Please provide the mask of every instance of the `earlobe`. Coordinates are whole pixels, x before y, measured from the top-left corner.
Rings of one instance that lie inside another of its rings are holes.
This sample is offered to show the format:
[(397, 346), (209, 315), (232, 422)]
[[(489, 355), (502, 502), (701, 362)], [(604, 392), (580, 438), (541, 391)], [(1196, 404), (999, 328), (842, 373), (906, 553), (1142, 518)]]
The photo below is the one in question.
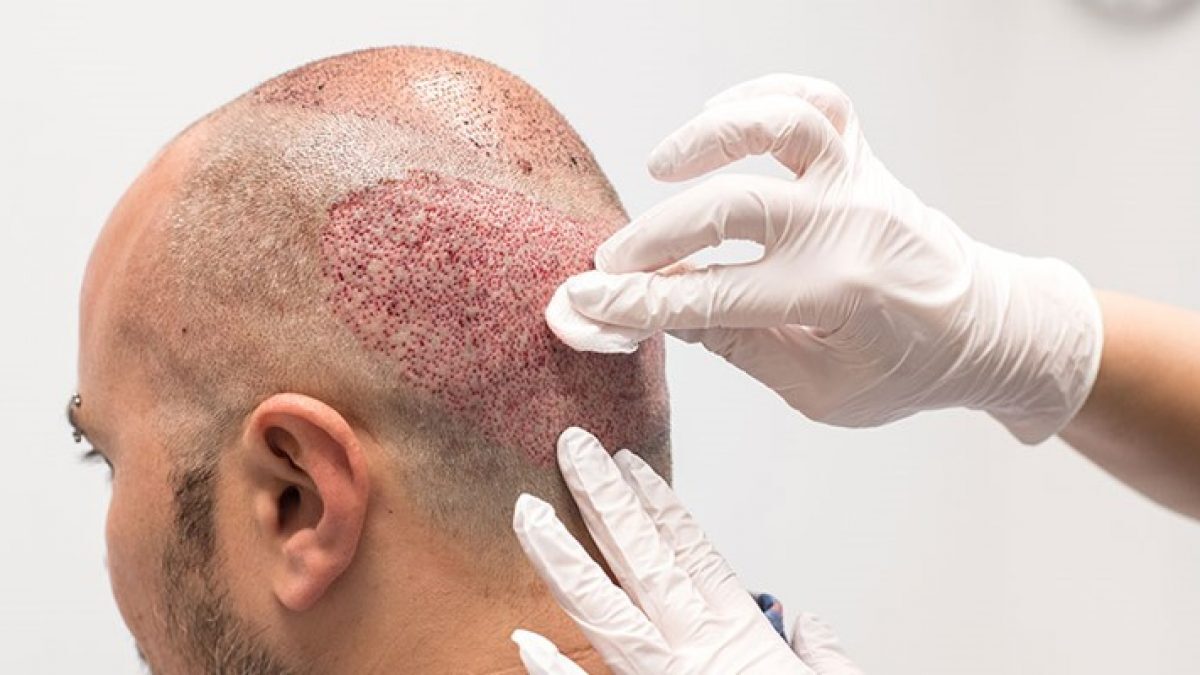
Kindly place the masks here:
[(271, 548), (273, 592), (280, 603), (292, 611), (301, 612), (313, 607), (351, 564), (356, 554), (366, 516), (369, 488), (365, 455), (354, 429), (337, 411), (317, 400), (297, 394), (279, 394), (266, 399), (252, 412), (246, 434), (255, 480), (255, 517)]

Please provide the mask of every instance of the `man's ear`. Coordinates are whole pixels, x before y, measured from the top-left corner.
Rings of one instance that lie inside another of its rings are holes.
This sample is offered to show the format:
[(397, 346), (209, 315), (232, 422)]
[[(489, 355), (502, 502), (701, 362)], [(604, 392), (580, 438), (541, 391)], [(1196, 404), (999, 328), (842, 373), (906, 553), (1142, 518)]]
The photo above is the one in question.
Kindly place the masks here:
[(298, 394), (276, 394), (260, 403), (250, 416), (243, 440), (257, 528), (272, 549), (276, 562), (270, 573), (275, 597), (290, 610), (300, 612), (312, 607), (353, 561), (362, 533), (370, 491), (365, 454), (351, 426), (339, 413), (320, 401)]

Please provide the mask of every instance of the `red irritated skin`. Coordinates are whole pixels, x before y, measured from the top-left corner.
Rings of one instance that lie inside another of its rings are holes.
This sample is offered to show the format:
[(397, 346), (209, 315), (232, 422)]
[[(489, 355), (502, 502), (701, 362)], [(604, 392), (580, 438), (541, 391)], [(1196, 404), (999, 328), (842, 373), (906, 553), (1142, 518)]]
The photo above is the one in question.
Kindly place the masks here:
[(335, 314), (368, 349), (388, 357), (403, 382), (452, 416), (474, 426), (486, 439), (517, 451), (536, 465), (552, 465), (557, 436), (567, 425), (583, 426), (597, 435), (608, 449), (636, 446), (665, 429), (666, 400), (661, 339), (650, 340), (631, 356), (577, 353), (558, 341), (543, 322), (543, 310), (555, 288), (569, 276), (591, 267), (592, 252), (617, 224), (581, 222), (527, 196), (481, 183), (422, 170), (415, 170), (346, 195), (330, 207), (328, 223), (321, 235), (322, 272), (331, 285), (329, 300)]

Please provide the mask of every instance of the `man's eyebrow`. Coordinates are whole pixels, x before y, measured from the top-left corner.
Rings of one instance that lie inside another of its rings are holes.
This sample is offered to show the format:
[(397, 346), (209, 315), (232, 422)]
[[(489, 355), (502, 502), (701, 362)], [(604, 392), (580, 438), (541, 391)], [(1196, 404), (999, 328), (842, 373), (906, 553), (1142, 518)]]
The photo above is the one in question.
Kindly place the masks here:
[(76, 443), (80, 443), (88, 434), (77, 419), (76, 412), (82, 405), (82, 397), (77, 393), (73, 393), (68, 402), (66, 409), (66, 413), (67, 421), (71, 428), (73, 438)]

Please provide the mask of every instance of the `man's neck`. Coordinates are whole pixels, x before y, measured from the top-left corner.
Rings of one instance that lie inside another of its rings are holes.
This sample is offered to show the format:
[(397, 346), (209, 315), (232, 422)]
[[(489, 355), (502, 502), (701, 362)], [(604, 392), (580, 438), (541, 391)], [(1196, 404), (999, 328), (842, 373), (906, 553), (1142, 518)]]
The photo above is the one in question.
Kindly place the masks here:
[[(513, 541), (496, 543), (495, 548), (446, 536), (445, 530), (417, 518), (380, 518), (368, 526), (366, 536), (369, 541), (337, 587), (320, 619), (291, 634), (298, 640), (291, 645), (323, 673), (525, 673), (516, 644), (511, 641), (511, 633), (518, 628), (542, 634), (589, 673), (609, 673), (573, 620), (562, 610)], [(416, 513), (416, 508), (395, 497), (380, 496), (375, 508), (397, 513)]]
[[(346, 589), (322, 626), (309, 626), (306, 653), (327, 672), (380, 673), (416, 672), (487, 673), (525, 673), (516, 644), (511, 641), (512, 632), (519, 628), (542, 634), (589, 673), (609, 673), (579, 628), (562, 610), (524, 559), (513, 557), (511, 564), (499, 562), (500, 557), (484, 556), (467, 557), (437, 546), (430, 538), (423, 547), (384, 547), (362, 561), (351, 587)], [(337, 635), (337, 650), (329, 650), (328, 639)], [(482, 566), (481, 558), (492, 563)]]
[[(483, 598), (465, 601), (444, 597), (445, 604), (438, 610), (409, 617), (408, 631), (417, 631), (416, 640), (412, 634), (390, 642), (381, 642), (384, 647), (368, 665), (380, 672), (443, 672), (483, 674), (526, 674), (516, 645), (510, 637), (514, 629), (521, 628), (538, 633), (555, 643), (561, 652), (589, 673), (606, 674), (610, 672), (577, 627), (546, 594), (543, 602), (532, 604)], [(419, 627), (417, 616), (423, 616)]]

